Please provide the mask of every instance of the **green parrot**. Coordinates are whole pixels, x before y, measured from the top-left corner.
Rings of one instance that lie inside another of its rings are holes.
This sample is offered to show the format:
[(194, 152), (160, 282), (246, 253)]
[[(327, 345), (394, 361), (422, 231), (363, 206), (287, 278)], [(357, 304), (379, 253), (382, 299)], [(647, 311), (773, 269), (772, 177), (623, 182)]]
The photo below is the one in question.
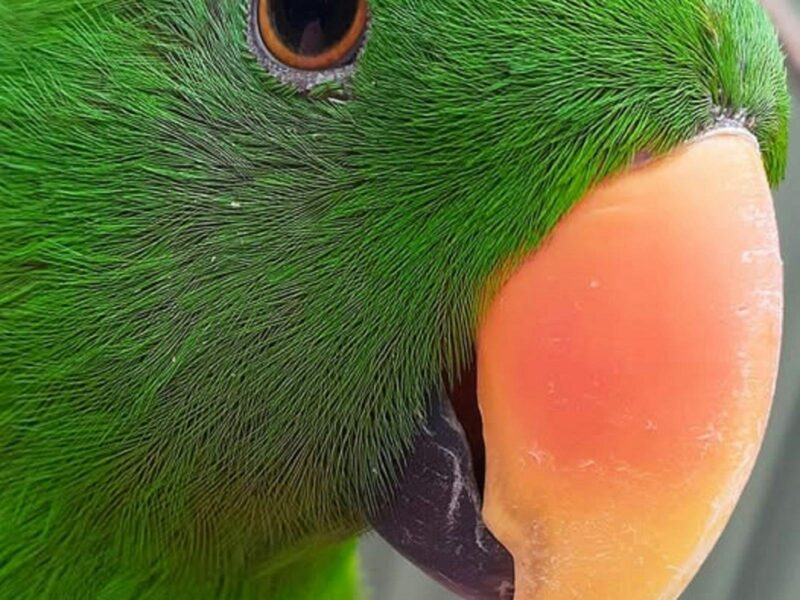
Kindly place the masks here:
[[(188, 599), (351, 600), (362, 597), (356, 554), (356, 537), (373, 526), (426, 570), (467, 599), (509, 598), (529, 567), (497, 519), (480, 516), (499, 480), (494, 438), (483, 438), (476, 400), (492, 340), (478, 343), (485, 319), (517, 269), (554, 235), (586, 194), (621, 174), (647, 172), (720, 125), (758, 149), (763, 180), (775, 186), (785, 173), (789, 102), (783, 56), (769, 20), (756, 0), (139, 0), (0, 0), (0, 599)], [(485, 535), (486, 573), (464, 544), (464, 527)], [(410, 549), (408, 517), (433, 534)], [(535, 596), (543, 600), (579, 597), (562, 588)], [(454, 410), (462, 430), (444, 447)], [(452, 459), (455, 478), (427, 466)], [(462, 531), (432, 535), (456, 516)], [(480, 401), (487, 428), (494, 413)], [(588, 254), (607, 247), (601, 235)]]

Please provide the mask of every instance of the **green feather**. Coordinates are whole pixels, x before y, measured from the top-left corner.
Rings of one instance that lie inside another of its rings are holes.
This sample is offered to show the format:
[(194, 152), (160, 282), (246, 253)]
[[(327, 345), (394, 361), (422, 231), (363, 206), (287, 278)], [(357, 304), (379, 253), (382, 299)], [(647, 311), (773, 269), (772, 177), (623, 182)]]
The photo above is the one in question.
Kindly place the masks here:
[(266, 74), (247, 48), (245, 0), (0, 0), (0, 590), (1, 598), (279, 598), (351, 598), (356, 583), (351, 546), (325, 548), (362, 530), (365, 514), (386, 496), (425, 409), (426, 390), (443, 375), (454, 378), (469, 359), (484, 284), (497, 267), (535, 246), (591, 185), (629, 164), (640, 150), (660, 155), (711, 126), (718, 113), (742, 114), (758, 137), (771, 183), (781, 180), (786, 162), (788, 97), (781, 53), (770, 25), (755, 0), (372, 0), (369, 38), (344, 100), (327, 88), (305, 97)]

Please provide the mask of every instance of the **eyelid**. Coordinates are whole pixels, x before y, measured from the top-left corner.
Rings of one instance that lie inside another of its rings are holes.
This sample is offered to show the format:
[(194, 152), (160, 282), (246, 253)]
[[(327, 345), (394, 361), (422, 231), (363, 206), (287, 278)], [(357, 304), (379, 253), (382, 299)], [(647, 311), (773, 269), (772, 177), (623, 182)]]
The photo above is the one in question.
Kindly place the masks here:
[(363, 5), (364, 14), (360, 32), (352, 48), (346, 52), (340, 61), (328, 68), (313, 70), (296, 67), (285, 63), (266, 44), (261, 33), (260, 20), (261, 0), (251, 0), (249, 4), (247, 30), (248, 45), (260, 64), (273, 76), (281, 82), (294, 87), (301, 92), (306, 92), (319, 85), (328, 83), (345, 84), (356, 70), (356, 63), (368, 40), (370, 25), (370, 15), (368, 2), (358, 2)]
[(320, 70), (335, 67), (350, 56), (362, 37), (366, 28), (367, 18), (366, 0), (358, 0), (353, 21), (344, 36), (333, 46), (321, 54), (309, 56), (299, 54), (291, 50), (280, 38), (275, 30), (270, 24), (270, 17), (268, 13), (270, 0), (258, 0), (258, 21), (259, 31), (266, 46), (273, 56), (288, 67), (306, 70)]

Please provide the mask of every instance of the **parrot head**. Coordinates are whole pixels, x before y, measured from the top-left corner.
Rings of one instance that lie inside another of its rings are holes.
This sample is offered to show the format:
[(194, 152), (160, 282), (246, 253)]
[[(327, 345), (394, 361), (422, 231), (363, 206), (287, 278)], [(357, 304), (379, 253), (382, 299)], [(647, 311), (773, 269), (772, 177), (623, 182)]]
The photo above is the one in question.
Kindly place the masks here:
[(279, 564), (372, 527), (464, 599), (676, 598), (720, 533), (752, 466), (765, 425), (775, 374), (780, 326), (780, 261), (769, 189), (785, 170), (789, 103), (782, 55), (770, 24), (756, 0), (522, 0), (324, 0), (36, 1), (0, 7), (2, 221), (0, 227), (0, 381), (5, 388), (0, 443), (6, 457), (0, 494), (0, 564), (30, 592), (46, 589), (41, 553), (65, 564), (79, 555), (87, 566), (61, 574), (90, 596), (112, 581), (122, 563), (153, 578), (231, 580), (265, 562)]

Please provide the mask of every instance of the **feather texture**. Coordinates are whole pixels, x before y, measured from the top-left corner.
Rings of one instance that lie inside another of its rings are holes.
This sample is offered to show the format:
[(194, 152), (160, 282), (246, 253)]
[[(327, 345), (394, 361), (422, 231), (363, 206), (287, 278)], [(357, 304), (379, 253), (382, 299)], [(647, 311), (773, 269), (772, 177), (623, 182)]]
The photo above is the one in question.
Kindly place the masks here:
[[(0, 561), (0, 597), (17, 598), (275, 598), (321, 598), (290, 573), (309, 573), (305, 583), (327, 576), (317, 553), (330, 565), (352, 560), (350, 550), (318, 550), (360, 531), (365, 514), (386, 495), (423, 413), (425, 390), (444, 374), (455, 377), (468, 359), (485, 283), (493, 272), (535, 246), (590, 185), (629, 164), (640, 150), (659, 155), (707, 128), (722, 114), (746, 120), (760, 140), (770, 179), (777, 183), (785, 166), (788, 103), (783, 62), (773, 31), (755, 0), (484, 0), (372, 0), (370, 36), (353, 79), (345, 89), (325, 88), (304, 96), (268, 76), (248, 51), (244, 0), (0, 0)], [(350, 561), (332, 587), (350, 598), (355, 580)], [(302, 569), (281, 568), (302, 555)]]

